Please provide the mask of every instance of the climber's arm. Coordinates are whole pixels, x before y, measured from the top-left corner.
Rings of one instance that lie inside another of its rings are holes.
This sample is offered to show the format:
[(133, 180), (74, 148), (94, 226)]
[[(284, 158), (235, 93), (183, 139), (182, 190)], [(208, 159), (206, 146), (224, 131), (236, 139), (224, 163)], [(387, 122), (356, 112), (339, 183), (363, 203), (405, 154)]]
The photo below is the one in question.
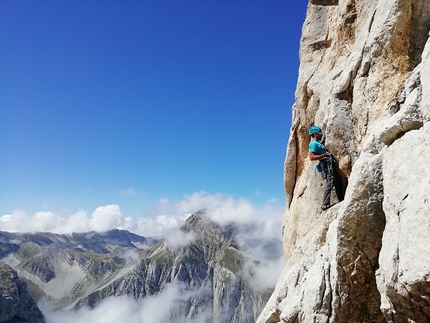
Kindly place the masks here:
[(327, 156), (325, 155), (327, 154), (324, 154), (318, 155), (310, 151), (309, 154), (309, 159), (312, 161), (319, 160)]
[(322, 159), (326, 157), (330, 157), (332, 155), (328, 152), (326, 152), (324, 153), (319, 155), (313, 152), (309, 151), (309, 158), (312, 162), (313, 161)]

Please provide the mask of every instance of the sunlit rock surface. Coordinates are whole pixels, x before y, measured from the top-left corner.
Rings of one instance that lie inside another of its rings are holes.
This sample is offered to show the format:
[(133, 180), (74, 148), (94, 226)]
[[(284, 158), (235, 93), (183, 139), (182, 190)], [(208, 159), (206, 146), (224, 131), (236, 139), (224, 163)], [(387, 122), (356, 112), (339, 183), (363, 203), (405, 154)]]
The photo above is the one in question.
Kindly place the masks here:
[[(286, 264), (275, 290), (257, 322), (340, 322), (430, 322), (430, 168), (428, 164), (430, 127), (430, 2), (423, 0), (350, 0), (326, 1), (310, 0), (303, 28), (300, 51), (301, 62), (285, 166), (285, 183), (287, 206), (283, 226), (283, 241)], [(321, 212), (323, 183), (312, 162), (307, 157), (310, 138), (306, 130), (313, 124), (321, 126), (325, 133), (327, 149), (338, 159), (338, 170), (342, 178), (346, 198), (327, 211)]]

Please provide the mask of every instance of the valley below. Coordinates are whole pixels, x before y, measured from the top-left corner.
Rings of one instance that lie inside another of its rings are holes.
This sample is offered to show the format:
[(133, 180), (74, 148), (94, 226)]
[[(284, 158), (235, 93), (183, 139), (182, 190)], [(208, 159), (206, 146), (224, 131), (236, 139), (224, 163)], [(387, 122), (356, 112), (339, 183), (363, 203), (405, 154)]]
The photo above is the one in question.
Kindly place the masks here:
[[(203, 209), (191, 215), (177, 232), (174, 239), (166, 240), (142, 237), (124, 230), (112, 230), (105, 232), (76, 233), (65, 235), (49, 233), (16, 233), (0, 232), (0, 262), (26, 284), (28, 292), (42, 311), (47, 323), (87, 321), (97, 322), (103, 317), (111, 322), (126, 318), (130, 322), (255, 322), (271, 294), (277, 277), (267, 278), (266, 273), (275, 274), (274, 267), (282, 269), (282, 245), (280, 239), (258, 239), (258, 227), (228, 223), (223, 225), (213, 222)], [(16, 311), (9, 319), (16, 320), (27, 315)]]

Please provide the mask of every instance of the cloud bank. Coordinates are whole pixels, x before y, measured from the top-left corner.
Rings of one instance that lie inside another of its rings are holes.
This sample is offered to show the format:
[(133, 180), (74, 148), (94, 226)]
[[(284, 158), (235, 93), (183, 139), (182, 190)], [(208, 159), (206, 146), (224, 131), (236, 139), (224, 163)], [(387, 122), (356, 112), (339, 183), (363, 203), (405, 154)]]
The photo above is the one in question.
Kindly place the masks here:
[(113, 229), (124, 229), (129, 231), (146, 237), (162, 235), (164, 231), (182, 224), (189, 215), (158, 215), (154, 217), (145, 217), (139, 218), (125, 217), (121, 212), (119, 205), (107, 205), (96, 208), (89, 217), (86, 211), (81, 211), (66, 217), (50, 212), (41, 211), (31, 215), (22, 210), (15, 210), (10, 213), (0, 217), (0, 231), (19, 232), (51, 232), (61, 234), (65, 234), (75, 232), (83, 232), (94, 231), (101, 232)]
[(28, 214), (23, 210), (15, 210), (8, 214), (0, 216), (0, 231), (19, 232), (50, 232), (64, 234), (73, 232), (106, 231), (114, 228), (127, 230), (146, 237), (153, 236), (161, 236), (171, 229), (179, 226), (193, 213), (201, 209), (207, 209), (212, 219), (218, 223), (236, 222), (241, 224), (260, 223), (260, 234), (265, 237), (280, 237), (280, 225), (283, 214), (283, 208), (274, 206), (276, 201), (269, 200), (263, 207), (254, 206), (248, 199), (236, 199), (221, 193), (211, 194), (201, 191), (186, 196), (178, 202), (172, 202), (166, 198), (160, 199), (150, 216), (143, 216), (139, 218), (127, 217), (121, 213), (120, 206), (115, 204), (100, 206), (90, 214), (85, 211), (79, 211), (69, 216), (63, 216), (51, 212), (41, 211), (34, 214)]
[[(111, 297), (107, 298), (98, 306), (94, 310), (84, 309), (74, 312), (53, 312), (46, 303), (39, 304), (47, 323), (75, 323), (80, 322), (103, 323), (115, 323), (119, 322), (136, 323), (156, 323), (169, 322), (169, 318), (173, 322), (181, 322), (185, 321), (195, 323), (205, 323), (212, 315), (211, 310), (207, 309), (199, 313), (195, 313), (193, 320), (186, 320), (184, 316), (188, 313), (183, 313), (184, 303), (196, 296), (196, 292), (208, 292), (211, 290), (186, 291), (181, 283), (170, 283), (158, 294), (137, 301), (133, 298), (127, 296)], [(175, 318), (170, 317), (171, 313), (175, 313)]]

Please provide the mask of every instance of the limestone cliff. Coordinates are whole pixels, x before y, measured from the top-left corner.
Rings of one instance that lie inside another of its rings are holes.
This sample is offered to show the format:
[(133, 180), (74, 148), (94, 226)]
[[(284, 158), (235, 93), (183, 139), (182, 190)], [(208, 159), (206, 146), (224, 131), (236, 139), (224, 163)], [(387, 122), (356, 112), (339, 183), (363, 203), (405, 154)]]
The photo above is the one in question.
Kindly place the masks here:
[[(283, 239), (286, 264), (275, 291), (257, 322), (358, 322), (430, 322), (430, 168), (427, 161), (430, 154), (430, 2), (426, 0), (310, 0), (302, 32), (300, 55), (301, 62), (284, 172), (287, 203), (283, 226)], [(309, 136), (306, 130), (313, 124), (322, 126), (326, 139), (325, 145), (337, 160), (345, 196), (343, 201), (324, 212), (320, 210), (323, 183), (308, 155)]]

